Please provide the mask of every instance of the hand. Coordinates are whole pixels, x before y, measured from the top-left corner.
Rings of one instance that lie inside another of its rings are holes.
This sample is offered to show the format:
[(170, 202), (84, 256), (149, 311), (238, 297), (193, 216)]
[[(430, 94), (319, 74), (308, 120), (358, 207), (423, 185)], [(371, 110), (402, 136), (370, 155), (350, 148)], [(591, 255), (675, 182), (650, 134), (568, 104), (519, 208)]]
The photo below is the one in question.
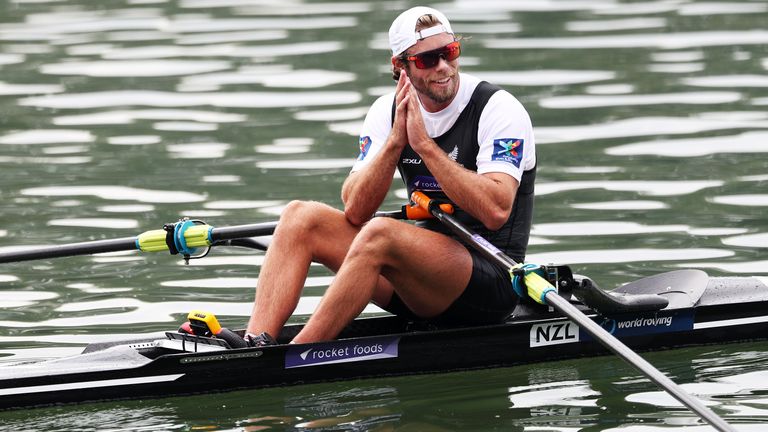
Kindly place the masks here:
[(408, 94), (406, 100), (408, 100), (406, 122), (406, 129), (408, 142), (415, 151), (420, 154), (430, 146), (435, 145), (434, 141), (428, 135), (421, 112), (416, 89), (409, 85), (408, 90)]
[(406, 126), (407, 122), (407, 109), (409, 102), (408, 96), (411, 85), (404, 71), (401, 72), (396, 88), (395, 99), (396, 107), (391, 135), (389, 141), (399, 149), (402, 150), (408, 142)]

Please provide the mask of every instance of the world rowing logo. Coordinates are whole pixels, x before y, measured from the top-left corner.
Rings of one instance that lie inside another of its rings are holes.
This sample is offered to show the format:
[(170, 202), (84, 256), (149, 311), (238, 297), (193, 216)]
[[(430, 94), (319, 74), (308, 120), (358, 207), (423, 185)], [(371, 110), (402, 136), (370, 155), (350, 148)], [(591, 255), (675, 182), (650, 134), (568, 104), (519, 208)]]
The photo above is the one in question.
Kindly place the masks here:
[(502, 139), (495, 139), (493, 143), (493, 153), (491, 159), (495, 161), (497, 160), (511, 163), (519, 169), (523, 153), (524, 140), (516, 138), (504, 138)]
[(367, 155), (367, 154), (370, 149), (372, 142), (371, 138), (369, 136), (359, 137), (359, 145), (360, 153), (357, 159), (359, 160), (363, 160)]

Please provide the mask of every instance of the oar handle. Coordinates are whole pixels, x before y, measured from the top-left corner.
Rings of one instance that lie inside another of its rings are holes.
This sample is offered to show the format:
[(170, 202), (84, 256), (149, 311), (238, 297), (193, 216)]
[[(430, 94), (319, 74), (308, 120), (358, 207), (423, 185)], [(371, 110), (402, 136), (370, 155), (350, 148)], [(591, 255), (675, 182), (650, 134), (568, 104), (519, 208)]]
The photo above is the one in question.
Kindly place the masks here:
[(413, 209), (413, 214), (421, 214), (425, 211), (429, 214), (439, 218), (439, 216), (432, 211), (435, 206), (441, 210), (439, 214), (454, 214), (454, 207), (449, 203), (437, 201), (430, 198), (424, 193), (419, 191), (414, 191), (411, 196), (411, 201), (416, 205), (408, 207)]
[[(417, 220), (432, 219), (435, 217), (428, 208), (429, 198), (422, 193), (416, 192), (413, 194), (421, 194), (418, 196), (412, 196), (424, 202), (424, 206), (419, 202), (414, 202), (411, 204), (403, 205), (400, 210), (388, 211), (377, 211), (374, 215), (374, 217), (384, 217), (402, 220)], [(439, 205), (442, 211), (448, 214), (454, 214), (454, 207), (450, 203), (442, 202)]]

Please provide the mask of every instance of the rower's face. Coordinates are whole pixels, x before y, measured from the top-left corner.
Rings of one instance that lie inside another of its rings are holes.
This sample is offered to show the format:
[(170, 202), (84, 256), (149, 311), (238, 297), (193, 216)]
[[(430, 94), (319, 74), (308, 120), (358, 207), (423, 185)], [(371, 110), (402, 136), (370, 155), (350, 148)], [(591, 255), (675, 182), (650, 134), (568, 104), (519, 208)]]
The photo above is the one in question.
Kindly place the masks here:
[[(429, 111), (436, 111), (449, 105), (457, 93), (459, 85), (459, 69), (458, 58), (451, 60), (447, 60), (442, 55), (433, 67), (419, 69), (414, 61), (406, 61), (405, 70), (414, 88), (419, 92), (421, 101)], [(445, 32), (419, 41), (406, 51), (407, 55), (415, 55), (444, 47), (454, 41), (454, 36)]]

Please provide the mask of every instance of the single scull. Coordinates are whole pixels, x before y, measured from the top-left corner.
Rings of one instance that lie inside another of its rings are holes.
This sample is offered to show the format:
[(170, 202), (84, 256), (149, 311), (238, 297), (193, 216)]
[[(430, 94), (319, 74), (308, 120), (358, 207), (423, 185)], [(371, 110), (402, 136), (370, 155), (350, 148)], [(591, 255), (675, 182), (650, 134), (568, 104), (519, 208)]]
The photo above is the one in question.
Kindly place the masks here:
[[(222, 339), (187, 335), (174, 331), (167, 332), (166, 337), (90, 344), (80, 355), (54, 360), (0, 367), (0, 409), (5, 409), (78, 402), (170, 396), (410, 374), (434, 373), (499, 367), (606, 354), (607, 350), (570, 320), (544, 306), (524, 300), (504, 324), (476, 327), (441, 327), (428, 323), (407, 321), (391, 316), (356, 319), (336, 341), (308, 344), (286, 344), (300, 329), (302, 325), (288, 325), (278, 339), (279, 345), (260, 348), (232, 348)], [(678, 270), (637, 280), (610, 292), (603, 291), (588, 278), (573, 275), (567, 266), (546, 268), (562, 295), (594, 321), (630, 347), (640, 351), (763, 339), (768, 335), (768, 278), (750, 277), (710, 277), (701, 270)]]

